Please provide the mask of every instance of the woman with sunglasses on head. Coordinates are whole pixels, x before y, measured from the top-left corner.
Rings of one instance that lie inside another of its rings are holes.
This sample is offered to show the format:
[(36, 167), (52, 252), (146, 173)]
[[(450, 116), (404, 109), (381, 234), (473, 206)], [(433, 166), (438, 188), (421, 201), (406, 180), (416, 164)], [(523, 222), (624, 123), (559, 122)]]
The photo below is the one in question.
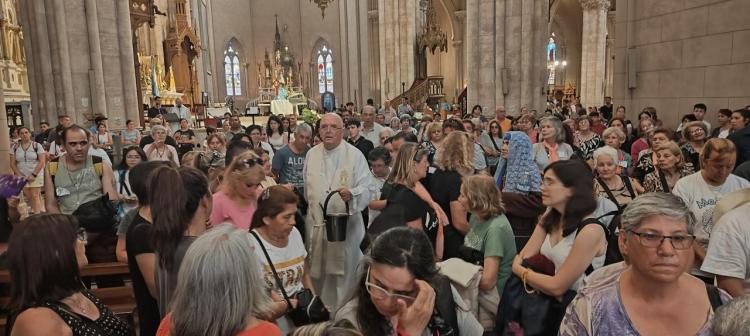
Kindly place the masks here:
[[(9, 308), (10, 312), (7, 334), (14, 336), (39, 335), (90, 336), (131, 335), (131, 330), (127, 323), (121, 320), (95, 296), (86, 289), (81, 282), (80, 267), (87, 265), (85, 231), (79, 229), (76, 219), (72, 215), (52, 214), (42, 214), (27, 217), (12, 233), (7, 254), (7, 259), (11, 280), (11, 287)], [(40, 242), (44, 243), (44, 248), (40, 248)]]
[(619, 274), (614, 274), (611, 280), (584, 288), (569, 305), (558, 334), (565, 336), (580, 335), (691, 335), (706, 336), (713, 335), (711, 330), (715, 308), (732, 299), (727, 293), (705, 283), (686, 272), (692, 267), (694, 234), (697, 225), (695, 216), (678, 197), (667, 193), (650, 193), (641, 196), (632, 201), (622, 214), (618, 241), (619, 247), (628, 264)]
[(228, 222), (241, 229), (246, 229), (250, 227), (253, 215), (257, 207), (257, 195), (261, 184), (265, 179), (262, 160), (254, 153), (249, 150), (235, 156), (231, 162), (225, 169), (221, 185), (218, 192), (213, 195), (213, 208), (210, 219), (212, 225)]
[(152, 220), (151, 243), (155, 252), (156, 260), (156, 269), (155, 274), (157, 298), (160, 313), (162, 317), (168, 312), (177, 280), (177, 276), (182, 259), (187, 249), (193, 241), (207, 229), (207, 225), (212, 206), (212, 200), (205, 174), (194, 168), (185, 167), (175, 168), (162, 166), (155, 169), (150, 176), (150, 184), (149, 197)]
[(347, 320), (364, 335), (402, 335), (417, 336), (458, 334), (463, 335), (482, 335), (483, 328), (471, 313), (448, 279), (439, 275), (432, 248), (427, 236), (419, 230), (405, 227), (396, 227), (385, 232), (376, 239), (359, 267), (359, 278), (346, 302), (335, 314), (335, 320)]
[[(294, 330), (294, 323), (285, 315), (291, 308), (296, 308), (297, 300), (292, 298), (296, 294), (304, 289), (308, 289), (314, 292), (313, 284), (308, 271), (308, 265), (305, 261), (307, 254), (301, 234), (295, 227), (295, 214), (297, 210), (298, 197), (290, 190), (282, 186), (272, 186), (262, 192), (259, 198), (257, 211), (253, 215), (251, 232), (255, 237), (256, 246), (255, 251), (258, 263), (264, 267), (263, 275), (275, 302), (275, 308), (268, 312), (285, 335)], [(276, 275), (284, 287), (283, 291), (279, 288)], [(270, 258), (276, 273), (271, 270), (268, 258)], [(290, 298), (290, 302), (285, 302), (284, 293)], [(263, 249), (268, 253), (268, 257), (264, 254)], [(262, 244), (263, 248), (259, 248), (258, 244)]]

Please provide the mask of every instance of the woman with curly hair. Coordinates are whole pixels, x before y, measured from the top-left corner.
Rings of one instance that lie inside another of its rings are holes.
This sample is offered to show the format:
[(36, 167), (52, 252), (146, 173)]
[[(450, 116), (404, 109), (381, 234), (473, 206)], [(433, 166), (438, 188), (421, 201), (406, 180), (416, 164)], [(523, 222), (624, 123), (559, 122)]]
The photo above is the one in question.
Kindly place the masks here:
[(460, 131), (453, 131), (443, 141), (439, 156), (436, 157), (435, 162), (438, 168), (430, 178), (430, 193), (432, 197), (448, 215), (451, 224), (445, 228), (444, 237), (444, 259), (456, 257), (458, 249), (463, 243), (464, 236), (469, 230), (469, 224), (467, 220), (467, 211), (461, 204), (458, 199), (460, 195), (461, 179), (465, 176), (472, 175), (474, 171), (473, 165), (474, 157), (474, 144), (467, 133)]

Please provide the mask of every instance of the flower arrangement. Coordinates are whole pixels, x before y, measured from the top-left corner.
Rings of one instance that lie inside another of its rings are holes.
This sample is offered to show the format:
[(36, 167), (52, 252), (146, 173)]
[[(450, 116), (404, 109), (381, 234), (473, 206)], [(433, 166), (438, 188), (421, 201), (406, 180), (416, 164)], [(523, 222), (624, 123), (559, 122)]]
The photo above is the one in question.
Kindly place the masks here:
[(303, 108), (302, 110), (302, 114), (301, 119), (305, 122), (311, 125), (315, 125), (316, 123), (320, 118), (317, 111), (307, 108)]

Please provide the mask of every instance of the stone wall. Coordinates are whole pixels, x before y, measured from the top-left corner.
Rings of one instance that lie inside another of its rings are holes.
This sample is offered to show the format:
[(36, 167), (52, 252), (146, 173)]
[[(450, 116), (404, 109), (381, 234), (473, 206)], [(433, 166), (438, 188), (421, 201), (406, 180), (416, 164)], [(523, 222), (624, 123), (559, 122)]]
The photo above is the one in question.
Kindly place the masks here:
[(25, 40), (25, 48), (27, 57), (29, 81), (35, 122), (48, 121), (54, 125), (58, 115), (68, 114), (75, 123), (85, 125), (93, 113), (109, 116), (109, 126), (115, 129), (124, 128), (126, 119), (138, 120), (139, 107), (137, 102), (134, 63), (128, 1), (115, 0), (74, 0), (58, 1), (30, 0), (21, 2), (20, 14)]
[[(708, 107), (707, 119), (715, 124), (717, 110), (721, 108), (736, 109), (750, 104), (750, 6), (749, 0), (618, 0), (617, 5), (615, 39), (615, 86), (614, 99), (615, 105), (626, 105), (630, 118), (636, 118), (637, 113), (645, 106), (654, 106), (666, 125), (676, 125), (681, 116), (692, 111), (693, 104), (703, 101)], [(636, 77), (635, 88), (628, 89), (628, 71), (635, 71)], [(635, 57), (635, 69), (629, 69), (628, 54)]]

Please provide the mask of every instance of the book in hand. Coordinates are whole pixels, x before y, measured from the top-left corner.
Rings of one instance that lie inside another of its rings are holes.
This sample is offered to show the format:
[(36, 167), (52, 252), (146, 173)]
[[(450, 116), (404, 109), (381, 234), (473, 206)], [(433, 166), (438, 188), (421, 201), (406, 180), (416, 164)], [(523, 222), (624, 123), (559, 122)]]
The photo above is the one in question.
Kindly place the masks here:
[(23, 189), (27, 181), (24, 177), (12, 175), (5, 174), (0, 176), (0, 197), (4, 198), (8, 198), (19, 195)]

